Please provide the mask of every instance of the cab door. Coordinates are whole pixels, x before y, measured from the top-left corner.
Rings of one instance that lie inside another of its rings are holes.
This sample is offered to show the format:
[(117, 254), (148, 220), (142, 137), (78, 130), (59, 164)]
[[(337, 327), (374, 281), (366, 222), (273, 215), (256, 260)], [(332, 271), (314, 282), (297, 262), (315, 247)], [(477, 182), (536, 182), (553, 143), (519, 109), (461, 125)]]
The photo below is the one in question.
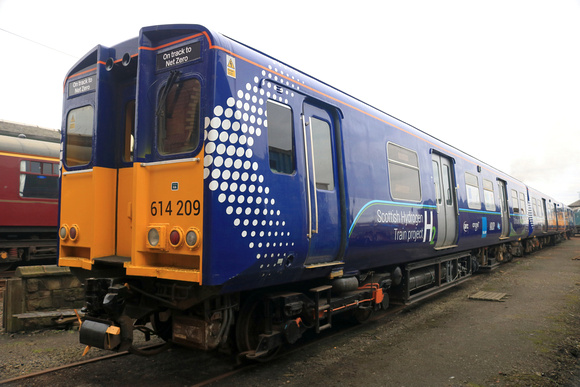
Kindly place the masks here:
[(304, 103), (302, 121), (306, 160), (304, 177), (306, 181), (307, 219), (307, 235), (309, 242), (309, 250), (305, 264), (310, 265), (327, 263), (337, 260), (341, 244), (341, 226), (340, 186), (338, 176), (337, 142), (335, 136), (335, 123), (332, 110), (307, 103)]
[(432, 153), (433, 174), (436, 193), (437, 219), (437, 232), (435, 249), (441, 249), (455, 246), (457, 235), (457, 202), (454, 180), (453, 163), (451, 159), (439, 154)]
[(133, 182), (133, 155), (136, 105), (135, 96), (135, 83), (132, 83), (122, 91), (118, 109), (121, 113), (118, 118), (118, 134), (121, 138), (116, 141), (121, 148), (117, 180), (116, 227), (116, 255), (123, 257), (131, 257), (132, 210)]

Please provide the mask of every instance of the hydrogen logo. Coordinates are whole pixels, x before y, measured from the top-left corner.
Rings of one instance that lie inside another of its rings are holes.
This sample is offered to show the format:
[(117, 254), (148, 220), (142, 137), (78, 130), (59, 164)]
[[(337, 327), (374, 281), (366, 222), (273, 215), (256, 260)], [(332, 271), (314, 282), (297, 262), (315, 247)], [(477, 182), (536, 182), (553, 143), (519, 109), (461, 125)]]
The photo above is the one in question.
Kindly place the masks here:
[[(427, 231), (429, 231), (429, 240), (431, 244), (433, 240), (435, 228), (433, 222), (433, 211), (424, 211), (424, 226), (423, 241), (424, 243), (427, 239)], [(429, 212), (430, 217), (426, 216)]]

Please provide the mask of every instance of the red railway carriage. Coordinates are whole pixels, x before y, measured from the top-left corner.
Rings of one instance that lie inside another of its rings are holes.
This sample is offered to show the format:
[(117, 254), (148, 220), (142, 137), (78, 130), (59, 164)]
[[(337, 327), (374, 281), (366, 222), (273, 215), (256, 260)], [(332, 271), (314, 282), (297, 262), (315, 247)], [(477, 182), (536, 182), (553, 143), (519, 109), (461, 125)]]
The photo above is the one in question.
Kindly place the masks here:
[(43, 259), (56, 258), (57, 239), (59, 161), (60, 145), (57, 143), (21, 138), (0, 135), (0, 270), (5, 270), (20, 262), (36, 259)]

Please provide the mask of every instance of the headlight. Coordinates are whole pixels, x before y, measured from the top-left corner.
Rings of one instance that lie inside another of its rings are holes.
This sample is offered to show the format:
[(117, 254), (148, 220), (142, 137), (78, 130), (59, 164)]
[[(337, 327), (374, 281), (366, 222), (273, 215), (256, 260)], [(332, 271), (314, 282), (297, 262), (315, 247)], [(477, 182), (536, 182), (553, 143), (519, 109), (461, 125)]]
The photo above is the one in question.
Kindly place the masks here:
[(147, 227), (146, 241), (147, 247), (152, 249), (166, 251), (167, 247), (167, 232), (168, 224), (152, 224)]
[(194, 249), (198, 247), (200, 242), (199, 232), (200, 231), (195, 228), (190, 228), (187, 232), (186, 234), (185, 241), (187, 245), (190, 249)]
[(156, 228), (150, 228), (149, 232), (148, 233), (148, 243), (153, 247), (157, 246), (159, 243), (160, 238), (159, 233)]
[(64, 241), (68, 236), (68, 226), (65, 224), (63, 224), (59, 230), (59, 235), (60, 239)]

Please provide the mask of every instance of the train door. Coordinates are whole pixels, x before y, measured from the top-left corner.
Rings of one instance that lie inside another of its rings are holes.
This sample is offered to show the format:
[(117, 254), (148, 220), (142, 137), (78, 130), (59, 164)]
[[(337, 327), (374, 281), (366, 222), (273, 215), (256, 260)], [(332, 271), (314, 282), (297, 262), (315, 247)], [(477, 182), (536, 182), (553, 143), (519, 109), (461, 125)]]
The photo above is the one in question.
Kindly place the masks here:
[(543, 228), (543, 231), (544, 233), (548, 231), (548, 213), (546, 203), (546, 199), (543, 198), (542, 201), (542, 209), (544, 217), (545, 224)]
[(133, 155), (136, 105), (135, 96), (135, 83), (133, 82), (124, 88), (120, 94), (120, 100), (117, 109), (121, 114), (117, 118), (118, 136), (117, 143), (121, 148), (117, 180), (116, 229), (116, 256), (131, 257), (132, 209), (133, 181)]
[(457, 217), (456, 194), (454, 183), (454, 173), (452, 160), (442, 155), (432, 153), (433, 174), (436, 193), (437, 217), (437, 232), (435, 248), (440, 249), (454, 246), (457, 238)]
[(501, 215), (501, 225), (502, 229), (501, 233), (500, 238), (508, 238), (510, 230), (509, 225), (509, 207), (505, 181), (498, 179), (498, 184), (500, 193)]
[(306, 161), (305, 168), (307, 211), (307, 231), (310, 245), (306, 265), (318, 264), (331, 262), (338, 258), (341, 243), (340, 188), (337, 172), (337, 142), (335, 136), (335, 123), (332, 113), (325, 109), (304, 103), (302, 121)]

